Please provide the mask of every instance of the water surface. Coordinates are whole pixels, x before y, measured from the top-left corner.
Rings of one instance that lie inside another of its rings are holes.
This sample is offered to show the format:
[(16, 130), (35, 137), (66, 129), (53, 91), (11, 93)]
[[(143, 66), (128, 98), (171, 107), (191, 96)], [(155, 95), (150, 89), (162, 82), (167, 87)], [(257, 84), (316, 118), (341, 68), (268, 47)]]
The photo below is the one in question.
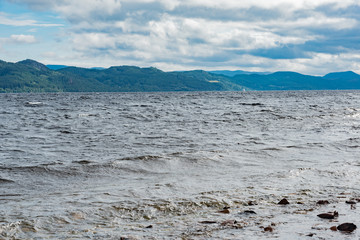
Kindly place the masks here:
[[(287, 92), (275, 92), (104, 93), (0, 94), (1, 107), (0, 112), (0, 238), (29, 239), (74, 239), (95, 238), (118, 239), (123, 236), (132, 239), (290, 239), (305, 239), (311, 233), (315, 239), (349, 239), (360, 238), (358, 231), (348, 234), (330, 231), (329, 227), (352, 221), (359, 226), (357, 210), (351, 208), (344, 201), (360, 198), (359, 186), (360, 178), (360, 91), (309, 91)], [(317, 213), (339, 210), (339, 218), (331, 221), (318, 218)], [(284, 197), (292, 204), (281, 207), (276, 203)], [(317, 200), (329, 199), (330, 205), (316, 205)], [(230, 214), (219, 213), (224, 207), (229, 208)], [(264, 232), (266, 226), (272, 226), (273, 232)], [(257, 214), (243, 214), (247, 210), (253, 211)]]

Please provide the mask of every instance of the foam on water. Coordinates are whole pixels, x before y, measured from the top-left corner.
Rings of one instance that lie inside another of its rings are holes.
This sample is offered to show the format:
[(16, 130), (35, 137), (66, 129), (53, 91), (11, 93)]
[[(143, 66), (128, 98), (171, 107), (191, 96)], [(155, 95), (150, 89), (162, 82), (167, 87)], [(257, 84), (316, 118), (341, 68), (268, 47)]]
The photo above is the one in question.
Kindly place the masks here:
[[(360, 199), (360, 163), (358, 159), (360, 122), (359, 114), (360, 92), (354, 91), (294, 92), (120, 93), (86, 94), (80, 93), (44, 94), (1, 94), (2, 109), (0, 113), (0, 238), (30, 239), (35, 238), (99, 238), (118, 239), (125, 236), (131, 239), (290, 239), (303, 239), (311, 235), (319, 239), (352, 239), (360, 237), (358, 231), (348, 234), (330, 231), (330, 227), (345, 222), (353, 222), (359, 226), (356, 209), (345, 202), (351, 199)], [(337, 219), (331, 221), (318, 218), (316, 214), (335, 210), (340, 213)], [(282, 207), (277, 204), (285, 196), (291, 204)], [(329, 200), (330, 205), (317, 205), (317, 200)], [(221, 213), (224, 207), (229, 209), (229, 213)], [(265, 231), (265, 227), (271, 227), (273, 231)]]

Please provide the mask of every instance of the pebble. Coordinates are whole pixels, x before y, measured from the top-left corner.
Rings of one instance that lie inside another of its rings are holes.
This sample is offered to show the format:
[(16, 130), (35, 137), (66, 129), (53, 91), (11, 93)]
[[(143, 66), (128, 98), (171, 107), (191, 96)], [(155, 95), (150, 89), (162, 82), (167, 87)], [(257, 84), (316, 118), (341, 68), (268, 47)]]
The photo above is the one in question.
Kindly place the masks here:
[(321, 205), (325, 205), (330, 203), (329, 202), (328, 200), (319, 200), (317, 203), (317, 204)]
[(351, 223), (342, 223), (344, 224), (339, 224), (341, 225), (337, 226), (337, 230), (345, 232), (350, 232), (354, 231), (357, 227), (355, 224)]
[(285, 205), (289, 204), (288, 200), (285, 198), (283, 199), (277, 204), (281, 205)]
[(218, 213), (229, 214), (230, 212), (230, 210), (228, 209), (224, 209), (220, 211), (218, 211)]
[(225, 220), (227, 221), (223, 221), (221, 224), (222, 226), (231, 225), (237, 224), (237, 221), (235, 220)]
[(266, 227), (264, 229), (265, 232), (273, 232), (273, 228), (270, 226)]
[(202, 221), (198, 223), (205, 224), (216, 224), (217, 222), (218, 221), (213, 221), (205, 220), (207, 221)]
[(317, 215), (319, 217), (325, 219), (335, 219), (333, 218), (338, 217), (338, 213), (339, 212), (335, 211), (332, 213), (324, 213)]
[(330, 226), (330, 230), (335, 231), (337, 231), (337, 227), (336, 226), (332, 226), (331, 228)]
[(246, 210), (243, 212), (239, 214), (256, 214), (256, 212), (251, 210)]

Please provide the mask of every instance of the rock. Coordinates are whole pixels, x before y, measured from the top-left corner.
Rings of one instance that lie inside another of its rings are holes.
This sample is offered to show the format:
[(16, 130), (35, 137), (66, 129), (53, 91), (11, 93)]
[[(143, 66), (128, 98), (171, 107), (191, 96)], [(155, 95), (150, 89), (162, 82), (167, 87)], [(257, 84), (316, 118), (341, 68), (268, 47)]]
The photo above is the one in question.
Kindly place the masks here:
[(349, 201), (344, 202), (347, 204), (352, 204), (352, 205), (357, 203), (354, 201), (349, 200)]
[(205, 224), (216, 224), (217, 222), (218, 221), (213, 221), (205, 220), (207, 221), (202, 221), (198, 223)]
[(281, 205), (285, 205), (289, 204), (288, 200), (285, 198), (283, 199), (277, 204)]
[(222, 226), (231, 225), (237, 224), (237, 221), (235, 220), (225, 220), (227, 221), (223, 221), (221, 224)]
[(338, 213), (339, 212), (335, 211), (332, 213), (324, 213), (317, 215), (319, 217), (325, 219), (335, 219), (333, 218), (338, 217)]
[(266, 227), (264, 229), (265, 232), (273, 232), (273, 228), (270, 226)]
[(321, 205), (325, 205), (330, 203), (329, 202), (328, 200), (319, 200), (317, 203), (317, 204)]
[(331, 228), (330, 226), (330, 230), (335, 231), (337, 231), (337, 227), (336, 226), (332, 226)]
[(305, 236), (312, 237), (316, 234), (312, 233), (310, 233)]
[(245, 210), (245, 211), (240, 214), (256, 214), (256, 212), (251, 210)]
[(258, 204), (254, 201), (248, 201), (247, 204), (249, 206), (257, 205)]
[(338, 226), (337, 225), (337, 230), (345, 232), (350, 232), (354, 231), (357, 227), (355, 224), (351, 223), (344, 223), (342, 224)]
[(153, 228), (153, 225), (150, 225), (148, 226), (144, 227), (148, 229)]
[(230, 210), (228, 209), (224, 209), (220, 211), (217, 212), (220, 213), (225, 214), (229, 214), (230, 212)]

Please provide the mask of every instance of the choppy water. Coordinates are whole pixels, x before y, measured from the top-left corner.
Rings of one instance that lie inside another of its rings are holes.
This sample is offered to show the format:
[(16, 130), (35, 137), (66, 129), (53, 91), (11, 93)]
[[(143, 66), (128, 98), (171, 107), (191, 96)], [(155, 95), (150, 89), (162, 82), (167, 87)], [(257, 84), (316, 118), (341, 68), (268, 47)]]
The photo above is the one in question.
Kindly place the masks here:
[[(127, 239), (306, 239), (308, 234), (314, 234), (312, 239), (360, 239), (359, 229), (350, 234), (330, 231), (329, 227), (350, 221), (360, 226), (358, 211), (344, 202), (353, 198), (360, 198), (360, 91), (303, 91), (297, 92), (245, 92), (157, 93), (107, 93), (95, 94), (73, 93), (51, 94), (0, 94), (0, 239)], [(339, 212), (338, 220), (325, 220), (318, 218), (317, 214), (335, 210)], [(286, 197), (291, 205), (280, 206), (275, 203)], [(328, 200), (331, 204), (322, 206), (315, 204), (319, 200)], [(219, 213), (224, 207), (230, 207), (230, 214)], [(265, 232), (263, 227), (273, 227), (273, 232)], [(248, 210), (254, 211), (258, 214), (243, 214)]]

